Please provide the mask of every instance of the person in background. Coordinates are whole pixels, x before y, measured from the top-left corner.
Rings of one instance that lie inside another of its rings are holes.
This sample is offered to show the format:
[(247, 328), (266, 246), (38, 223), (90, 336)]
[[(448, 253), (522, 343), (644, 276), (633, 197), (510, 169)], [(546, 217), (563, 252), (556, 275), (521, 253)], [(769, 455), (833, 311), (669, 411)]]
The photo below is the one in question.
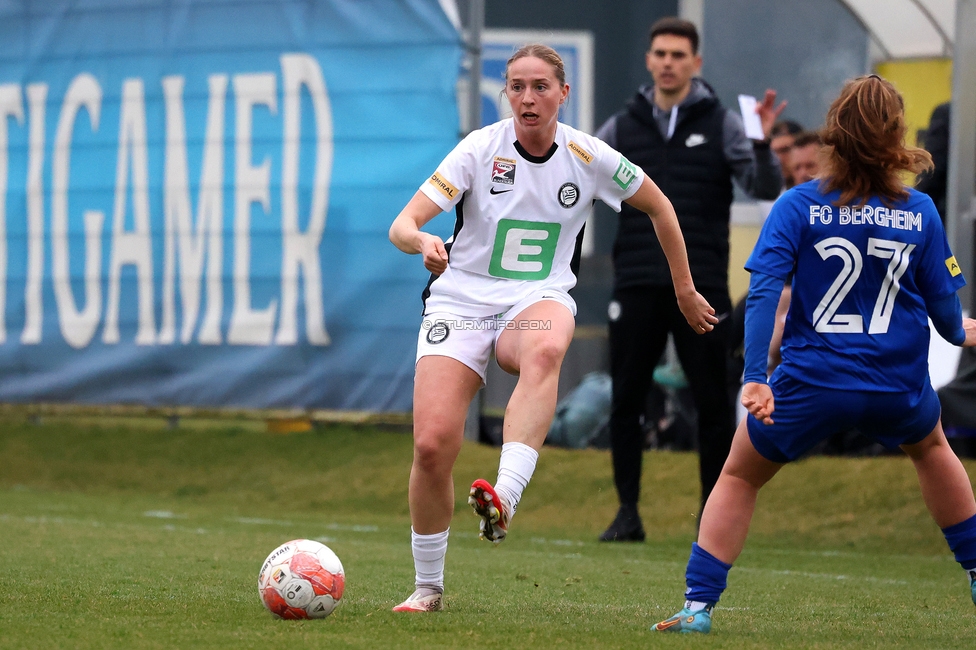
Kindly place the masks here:
[(924, 147), (930, 153), (933, 163), (932, 169), (922, 173), (917, 178), (916, 189), (929, 195), (932, 199), (944, 223), (946, 216), (946, 209), (948, 165), (950, 102), (946, 102), (936, 106), (931, 115), (929, 125), (925, 132), (924, 139)]
[[(743, 548), (760, 489), (782, 468), (834, 433), (852, 426), (887, 447), (899, 446), (915, 465), (923, 500), (965, 573), (972, 599), (976, 604), (976, 501), (967, 471), (948, 445), (940, 419), (940, 405), (928, 375), (929, 318), (942, 336), (957, 346), (976, 347), (976, 320), (963, 317), (957, 291), (966, 284), (949, 246), (935, 206), (928, 196), (905, 186), (899, 175), (932, 167), (928, 152), (905, 145), (904, 103), (893, 85), (874, 74), (849, 81), (830, 107), (822, 133), (824, 148), (821, 181), (797, 185), (778, 200), (745, 267), (752, 273), (746, 311), (746, 366), (742, 402), (750, 413), (739, 424), (729, 459), (707, 504), (687, 567), (684, 609), (651, 628), (662, 632), (709, 633), (712, 610), (726, 587), (728, 573)], [(782, 362), (767, 381), (767, 353), (782, 285), (792, 273), (792, 300), (783, 337)]]
[[(454, 502), (453, 466), (462, 446), (465, 417), (474, 394), (481, 388), (492, 353), (501, 369), (520, 377), (506, 408), (497, 482), (475, 479), (468, 501), (480, 518), (481, 537), (496, 544), (505, 539), (523, 492), (531, 478), (556, 407), (559, 369), (574, 332), (576, 304), (568, 292), (575, 284), (580, 235), (593, 201), (600, 199), (618, 211), (624, 201), (643, 214), (662, 243), (673, 283), (673, 297), (692, 334), (707, 334), (718, 321), (708, 303), (695, 289), (680, 228), (671, 203), (650, 179), (622, 155), (594, 137), (558, 122), (558, 113), (569, 92), (562, 60), (552, 48), (534, 43), (518, 50), (507, 62), (505, 92), (514, 116), (470, 133), (445, 159), (405, 206), (390, 227), (390, 240), (403, 252), (420, 255), (431, 276), (424, 293), (424, 317), (419, 334), (413, 398), (414, 452), (408, 491), (416, 590), (394, 612), (429, 612), (443, 609), (444, 569)], [(438, 214), (453, 207), (458, 212), (453, 235), (447, 242), (421, 229)], [(561, 505), (570, 517), (573, 500)]]
[(795, 136), (793, 145), (789, 157), (789, 169), (794, 185), (798, 185), (816, 178), (819, 173), (819, 156), (822, 145), (820, 135), (815, 132), (801, 132)]
[[(599, 539), (606, 541), (643, 541), (645, 533), (638, 509), (642, 457), (645, 439), (640, 422), (655, 370), (671, 334), (698, 413), (698, 439), (702, 504), (710, 491), (727, 456), (734, 428), (733, 408), (726, 387), (727, 344), (731, 303), (728, 286), (730, 208), (733, 198), (733, 178), (746, 192), (761, 198), (776, 198), (782, 186), (780, 168), (767, 142), (747, 139), (739, 112), (723, 108), (712, 89), (697, 76), (702, 64), (697, 28), (689, 21), (668, 17), (652, 24), (645, 63), (654, 83), (641, 87), (627, 106), (601, 126), (596, 135), (642, 168), (673, 202), (684, 235), (695, 285), (717, 312), (720, 322), (714, 331), (699, 337), (688, 331), (681, 316), (660, 241), (644, 215), (624, 205), (613, 250), (614, 286), (608, 313), (613, 392), (610, 425), (613, 472), (620, 505), (617, 515)], [(767, 91), (758, 111), (767, 138), (784, 105), (775, 108), (775, 92)]]
[(790, 120), (783, 120), (775, 123), (770, 134), (770, 148), (779, 160), (785, 188), (789, 189), (796, 184), (792, 177), (790, 166), (790, 154), (794, 145), (795, 136), (803, 131), (803, 127), (797, 122)]

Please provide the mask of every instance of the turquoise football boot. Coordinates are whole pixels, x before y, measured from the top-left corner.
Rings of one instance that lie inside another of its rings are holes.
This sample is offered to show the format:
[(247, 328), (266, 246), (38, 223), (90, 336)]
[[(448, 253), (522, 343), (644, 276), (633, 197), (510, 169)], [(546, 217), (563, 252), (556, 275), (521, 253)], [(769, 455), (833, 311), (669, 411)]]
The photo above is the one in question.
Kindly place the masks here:
[(968, 572), (971, 582), (971, 590), (972, 600), (976, 606), (976, 570), (969, 570)]
[(686, 607), (673, 616), (657, 624), (651, 628), (652, 631), (686, 633), (699, 633), (706, 634), (710, 632), (711, 626), (711, 612), (714, 605), (709, 605), (704, 609), (693, 612)]

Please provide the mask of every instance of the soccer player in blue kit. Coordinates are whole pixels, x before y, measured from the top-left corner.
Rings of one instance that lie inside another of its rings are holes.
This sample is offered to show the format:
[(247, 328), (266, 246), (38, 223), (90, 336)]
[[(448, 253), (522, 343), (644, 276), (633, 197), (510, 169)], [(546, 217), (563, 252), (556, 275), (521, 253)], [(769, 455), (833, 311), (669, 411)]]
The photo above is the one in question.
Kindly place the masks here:
[[(751, 273), (746, 315), (746, 363), (742, 402), (749, 412), (739, 425), (729, 457), (703, 512), (698, 541), (693, 546), (686, 572), (685, 606), (675, 615), (651, 628), (656, 631), (709, 633), (712, 609), (725, 589), (728, 572), (743, 548), (759, 490), (784, 464), (797, 459), (830, 434), (853, 427), (889, 447), (900, 446), (914, 463), (925, 503), (965, 572), (976, 604), (976, 502), (967, 472), (947, 443), (940, 420), (940, 403), (928, 377), (929, 317), (942, 337), (958, 346), (976, 346), (976, 321), (963, 317), (956, 291), (966, 283), (948, 245), (938, 213), (929, 197), (905, 186), (898, 176), (903, 171), (918, 172), (931, 166), (931, 157), (921, 149), (905, 146), (904, 102), (892, 85), (874, 74), (849, 81), (827, 112), (820, 178), (794, 187), (776, 202), (746, 267)], [(767, 382), (766, 362), (776, 306), (784, 284), (792, 277), (792, 299), (783, 334), (782, 361)]]

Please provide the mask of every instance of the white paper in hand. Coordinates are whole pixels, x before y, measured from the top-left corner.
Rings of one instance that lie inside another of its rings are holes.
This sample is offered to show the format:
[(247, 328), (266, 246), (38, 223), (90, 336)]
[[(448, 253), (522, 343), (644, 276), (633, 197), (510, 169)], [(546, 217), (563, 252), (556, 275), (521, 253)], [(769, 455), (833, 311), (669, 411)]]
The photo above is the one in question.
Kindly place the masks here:
[(764, 140), (765, 136), (760, 118), (756, 111), (757, 103), (757, 99), (753, 96), (741, 94), (737, 96), (745, 129), (745, 133), (748, 138), (755, 140)]

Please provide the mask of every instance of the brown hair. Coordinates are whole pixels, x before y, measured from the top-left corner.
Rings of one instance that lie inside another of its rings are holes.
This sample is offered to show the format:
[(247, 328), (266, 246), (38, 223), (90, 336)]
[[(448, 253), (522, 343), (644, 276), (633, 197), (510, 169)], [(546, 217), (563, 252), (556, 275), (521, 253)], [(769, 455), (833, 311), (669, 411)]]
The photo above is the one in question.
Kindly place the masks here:
[(840, 190), (840, 197), (836, 205), (846, 205), (857, 199), (862, 207), (870, 196), (877, 195), (887, 205), (908, 197), (908, 192), (899, 175), (903, 171), (916, 173), (932, 167), (931, 157), (925, 150), (905, 145), (906, 128), (903, 99), (891, 83), (876, 75), (867, 75), (848, 81), (828, 110), (825, 127), (820, 132), (824, 145), (820, 155), (824, 192)]
[(804, 131), (803, 127), (795, 121), (786, 119), (786, 120), (777, 121), (773, 126), (771, 132), (771, 137), (775, 137), (779, 136), (788, 135), (794, 136)]
[(557, 52), (552, 48), (548, 46), (540, 44), (529, 44), (521, 47), (509, 58), (506, 64), (505, 79), (508, 80), (508, 70), (511, 65), (519, 59), (529, 57), (537, 58), (547, 63), (552, 67), (556, 77), (562, 87), (565, 85), (565, 73), (563, 61)]
[(664, 17), (653, 23), (650, 29), (649, 34), (648, 46), (650, 47), (655, 37), (664, 34), (677, 36), (686, 38), (690, 41), (693, 54), (697, 54), (699, 45), (699, 35), (697, 29), (693, 23), (689, 21), (675, 17)]

